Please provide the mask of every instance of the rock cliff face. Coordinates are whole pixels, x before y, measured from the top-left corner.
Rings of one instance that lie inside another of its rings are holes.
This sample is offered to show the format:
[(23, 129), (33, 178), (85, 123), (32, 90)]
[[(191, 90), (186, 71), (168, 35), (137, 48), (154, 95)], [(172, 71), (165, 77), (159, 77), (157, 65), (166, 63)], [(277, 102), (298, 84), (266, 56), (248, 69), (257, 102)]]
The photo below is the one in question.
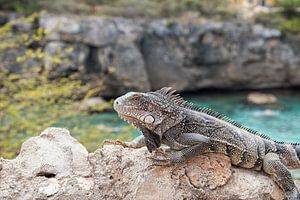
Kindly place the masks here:
[(30, 139), (23, 144), (19, 155), (13, 160), (0, 159), (0, 199), (6, 200), (59, 199), (67, 199), (71, 200), (84, 199), (173, 199), (217, 199), (221, 200), (230, 199), (283, 199), (282, 192), (272, 180), (262, 173), (232, 167), (229, 160), (226, 156), (215, 154), (200, 155), (186, 163), (169, 167), (152, 166), (150, 161), (145, 157), (150, 155), (145, 148), (134, 150), (116, 146), (105, 146), (89, 154), (84, 147), (74, 139), (66, 129), (54, 128), (48, 128), (39, 136)]
[[(106, 19), (95, 17), (86, 17), (47, 15), (38, 18), (36, 26), (18, 25), (17, 30), (28, 31), (35, 27), (44, 27), (50, 32), (43, 46), (45, 52), (52, 54), (59, 49), (73, 48), (73, 52), (69, 56), (70, 62), (61, 66), (52, 65), (49, 61), (45, 61), (47, 67), (52, 68), (58, 76), (75, 71), (80, 71), (85, 78), (95, 84), (100, 80), (104, 80), (106, 87), (105, 95), (112, 96), (120, 95), (129, 90), (145, 91), (157, 89), (166, 86), (171, 86), (181, 91), (193, 91), (205, 88), (238, 89), (276, 88), (300, 86), (300, 39), (296, 37), (283, 37), (280, 31), (266, 28), (260, 25), (247, 22), (226, 22), (222, 23), (210, 22), (203, 24), (183, 24), (163, 20), (149, 21), (138, 19), (132, 19), (116, 18)], [(1, 59), (1, 63), (9, 62), (22, 52), (11, 51)], [(15, 68), (17, 63), (9, 64)]]
[[(182, 91), (191, 91), (206, 88), (241, 89), (250, 88), (266, 88), (299, 86), (300, 62), (299, 47), (295, 43), (300, 44), (296, 38), (287, 40), (283, 38), (278, 30), (268, 29), (260, 25), (243, 22), (218, 23), (210, 22), (206, 24), (186, 24), (172, 23), (164, 20), (150, 21), (134, 20), (118, 18), (112, 19), (64, 17), (48, 16), (41, 17), (39, 25), (47, 29), (52, 33), (48, 38), (48, 43), (45, 50), (52, 51), (60, 46), (74, 46), (74, 66), (79, 65), (84, 66), (85, 72), (93, 74), (100, 78), (105, 78), (109, 95), (118, 95), (128, 90), (146, 91), (160, 88), (164, 86), (172, 86)], [(114, 67), (113, 73), (107, 73)]]

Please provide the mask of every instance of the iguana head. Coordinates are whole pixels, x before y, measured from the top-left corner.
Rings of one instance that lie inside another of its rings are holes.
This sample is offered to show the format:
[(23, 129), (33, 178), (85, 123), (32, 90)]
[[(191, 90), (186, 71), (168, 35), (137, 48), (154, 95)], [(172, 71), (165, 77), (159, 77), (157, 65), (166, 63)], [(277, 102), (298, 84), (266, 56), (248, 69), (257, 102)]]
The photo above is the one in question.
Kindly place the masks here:
[(175, 90), (171, 88), (163, 88), (154, 92), (141, 93), (139, 92), (130, 92), (118, 98), (114, 102), (114, 108), (118, 113), (120, 117), (133, 124), (137, 127), (145, 127), (150, 130), (161, 136), (167, 130), (182, 121), (183, 117), (179, 106), (176, 106), (176, 101), (182, 100), (178, 95), (174, 95)]

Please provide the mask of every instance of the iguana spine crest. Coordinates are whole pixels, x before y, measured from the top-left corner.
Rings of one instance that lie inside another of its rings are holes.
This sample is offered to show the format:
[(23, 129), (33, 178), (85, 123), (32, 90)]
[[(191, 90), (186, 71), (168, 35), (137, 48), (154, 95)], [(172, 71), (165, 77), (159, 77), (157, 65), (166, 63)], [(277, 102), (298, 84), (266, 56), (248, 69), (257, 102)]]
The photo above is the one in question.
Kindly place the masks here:
[(177, 91), (169, 87), (165, 87), (161, 89), (150, 93), (162, 95), (161, 96), (161, 97), (166, 98), (175, 104), (181, 107), (182, 107), (207, 114), (214, 117), (227, 122), (237, 127), (259, 136), (264, 139), (272, 141), (279, 144), (288, 144), (296, 146), (296, 145), (300, 145), (300, 143), (290, 143), (271, 139), (270, 137), (255, 130), (244, 125), (243, 125), (236, 121), (230, 118), (225, 115), (206, 107), (202, 107), (195, 105), (192, 103), (185, 100), (178, 94), (173, 94)]

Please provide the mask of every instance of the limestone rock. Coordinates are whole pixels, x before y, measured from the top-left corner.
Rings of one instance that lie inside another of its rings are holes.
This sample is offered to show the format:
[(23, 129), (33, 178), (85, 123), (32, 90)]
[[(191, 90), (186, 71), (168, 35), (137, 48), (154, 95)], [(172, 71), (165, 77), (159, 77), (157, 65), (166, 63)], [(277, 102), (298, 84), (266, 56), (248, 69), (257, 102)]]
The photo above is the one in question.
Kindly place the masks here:
[[(254, 200), (261, 199), (283, 199), (281, 191), (273, 181), (262, 173), (242, 169), (231, 166), (229, 158), (223, 155), (217, 154), (212, 154), (202, 155), (195, 158), (186, 163), (169, 167), (151, 166), (151, 162), (145, 157), (149, 156), (145, 148), (135, 150), (112, 146), (105, 146), (89, 156), (95, 171), (95, 184), (101, 187), (95, 187), (94, 193), (99, 194), (98, 198), (119, 199), (202, 199), (250, 199)], [(108, 161), (105, 159), (108, 155), (115, 155)], [(123, 188), (122, 192), (114, 188)], [(138, 157), (140, 161), (133, 161)], [(103, 192), (106, 187), (107, 191)], [(101, 156), (102, 159), (97, 158)]]
[(277, 97), (275, 95), (271, 94), (262, 93), (256, 92), (252, 92), (254, 93), (250, 93), (247, 97), (247, 102), (251, 104), (260, 105), (268, 105), (273, 104), (273, 105), (278, 103)]
[(102, 47), (112, 44), (117, 40), (119, 33), (113, 21), (100, 18), (93, 17), (81, 18), (75, 16), (69, 17), (71, 16), (60, 16), (49, 15), (42, 17), (39, 21), (39, 25), (50, 33), (47, 37), (50, 41), (57, 40), (72, 42), (80, 42), (88, 45)]
[[(62, 16), (46, 15), (39, 20), (39, 25), (49, 31), (47, 38), (48, 42), (44, 51), (51, 54), (59, 49), (71, 48), (74, 50), (71, 54), (66, 56), (69, 59), (67, 63), (57, 66), (58, 70), (57, 75), (65, 75), (72, 70), (75, 71), (79, 68), (85, 68), (81, 72), (83, 79), (88, 80), (94, 80), (95, 86), (101, 80), (105, 86), (102, 95), (109, 96), (121, 95), (129, 90), (146, 91), (150, 90), (150, 86), (142, 52), (139, 48), (138, 44), (143, 34), (144, 29), (141, 24), (134, 21), (120, 18), (110, 19), (112, 20), (93, 17), (88, 17), (84, 18), (74, 17)], [(49, 65), (51, 66), (51, 62), (44, 61)]]
[(44, 196), (47, 196), (48, 197), (53, 195), (58, 192), (60, 185), (59, 187), (58, 180), (55, 178), (49, 178), (47, 181), (43, 182), (41, 186), (38, 191)]
[[(73, 195), (82, 195), (90, 190), (86, 185), (93, 185), (93, 181), (89, 178), (92, 174), (92, 169), (88, 160), (88, 153), (86, 149), (71, 136), (68, 130), (59, 128), (49, 128), (42, 132), (40, 136), (32, 138), (23, 143), (20, 153), (14, 160), (1, 160), (2, 168), (0, 172), (0, 199), (44, 199), (49, 197), (72, 194)], [(78, 184), (79, 180), (84, 181), (90, 183)]]
[(148, 25), (148, 29), (142, 41), (142, 53), (143, 51), (151, 86), (155, 89), (157, 89), (167, 85), (172, 86), (180, 90), (187, 90), (191, 91), (203, 88), (264, 88), (281, 87), (289, 85), (287, 72), (289, 67), (293, 64), (296, 57), (291, 46), (286, 44), (279, 39), (280, 32), (257, 25), (249, 23), (216, 23), (210, 22), (206, 24), (191, 24), (187, 25), (175, 23), (152, 22)]
[(231, 166), (229, 158), (220, 154), (207, 154), (198, 156), (185, 163), (167, 167), (151, 165), (151, 160), (146, 158), (151, 155), (146, 148), (136, 149), (124, 148), (120, 146), (107, 145), (89, 154), (84, 147), (75, 140), (66, 129), (56, 128), (48, 128), (39, 136), (30, 139), (22, 145), (21, 153), (13, 160), (0, 159), (1, 168), (0, 173), (0, 199), (7, 200), (15, 200), (50, 199), (54, 200), (65, 199), (73, 200), (82, 199), (138, 199), (177, 199), (217, 199), (221, 200), (234, 199), (266, 200), (273, 199), (279, 200), (283, 199), (282, 191), (265, 173), (238, 168)]
[(39, 137), (32, 138), (23, 143), (21, 149), (20, 153), (14, 161), (21, 163), (22, 168), (21, 172), (26, 176), (32, 177), (37, 176), (54, 177), (58, 178), (73, 175), (86, 176), (90, 175), (91, 171), (87, 158), (88, 154), (87, 150), (79, 143), (75, 139), (71, 137), (69, 131), (65, 129), (53, 128), (49, 128), (43, 131)]
[(51, 59), (45, 58), (44, 63), (45, 61), (45, 66), (50, 72), (52, 77), (56, 77), (67, 76), (75, 72), (79, 72), (83, 73), (85, 71), (84, 66), (84, 65), (89, 53), (89, 49), (87, 46), (80, 44), (70, 44), (58, 41), (54, 41), (46, 44), (44, 51), (47, 55), (60, 58), (60, 59), (68, 60), (58, 65), (55, 63), (53, 63)]
[(80, 104), (78, 108), (79, 110), (88, 112), (90, 113), (103, 111), (108, 109), (108, 106), (105, 106), (108, 104), (103, 98), (99, 97), (91, 97), (93, 98), (85, 99), (80, 103)]
[(98, 54), (100, 65), (108, 70), (108, 73), (105, 77), (105, 84), (109, 89), (104, 93), (109, 96), (114, 96), (115, 93), (119, 94), (123, 94), (127, 92), (129, 87), (134, 91), (150, 91), (150, 85), (148, 80), (148, 76), (143, 58), (143, 56), (134, 43), (130, 43), (128, 44), (118, 44), (113, 48), (99, 49)]
[(107, 46), (107, 45), (115, 43), (118, 37), (119, 33), (114, 23), (108, 20), (106, 20), (98, 18), (88, 18), (88, 19), (81, 21), (81, 28), (82, 32), (80, 38), (82, 38), (83, 42), (90, 45), (101, 46)]
[[(146, 20), (138, 19), (87, 17), (48, 14), (40, 17), (36, 25), (16, 24), (16, 31), (31, 31), (37, 25), (48, 30), (45, 40), (39, 44), (43, 50), (51, 55), (58, 49), (71, 49), (75, 50), (69, 55), (63, 55), (69, 61), (59, 64), (54, 64), (45, 59), (45, 66), (57, 69), (52, 72), (54, 78), (58, 76), (66, 76), (79, 71), (80, 75), (84, 81), (88, 81), (94, 86), (102, 83), (105, 89), (100, 95), (109, 97), (121, 95), (129, 91), (146, 91), (158, 89), (169, 85), (180, 91), (197, 91), (204, 88), (233, 89), (256, 89), (300, 87), (300, 63), (299, 38), (281, 34), (279, 30), (267, 28), (259, 24), (248, 22), (227, 22), (183, 23), (167, 20)], [(2, 53), (0, 57), (0, 63), (9, 67), (9, 71), (18, 72), (23, 66), (16, 62), (15, 58), (25, 53), (26, 49), (17, 50), (13, 49)], [(35, 61), (31, 61), (25, 66), (33, 66)]]
[(261, 36), (264, 38), (279, 38), (281, 36), (281, 32), (279, 30), (266, 28), (259, 24), (255, 25), (254, 25), (252, 29), (253, 29), (253, 33), (256, 35)]

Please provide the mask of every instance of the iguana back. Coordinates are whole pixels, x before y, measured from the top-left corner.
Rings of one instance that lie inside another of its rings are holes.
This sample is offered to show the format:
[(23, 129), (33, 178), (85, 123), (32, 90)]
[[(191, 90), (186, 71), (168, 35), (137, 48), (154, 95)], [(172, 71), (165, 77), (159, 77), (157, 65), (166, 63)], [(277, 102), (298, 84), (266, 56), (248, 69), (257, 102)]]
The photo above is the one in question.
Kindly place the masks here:
[[(241, 125), (222, 115), (205, 108), (191, 108), (187, 108), (183, 109), (186, 116), (185, 122), (185, 129), (180, 132), (195, 132), (203, 135), (209, 138), (212, 142), (211, 147), (210, 146), (211, 152), (218, 152), (226, 154), (231, 158), (232, 164), (246, 168), (253, 168), (257, 170), (260, 170), (262, 166), (264, 156), (268, 153), (277, 153), (283, 163), (290, 168), (300, 168), (300, 145), (295, 143), (295, 144), (286, 143), (275, 141), (266, 136), (246, 127)], [(174, 129), (179, 128), (175, 126)]]

